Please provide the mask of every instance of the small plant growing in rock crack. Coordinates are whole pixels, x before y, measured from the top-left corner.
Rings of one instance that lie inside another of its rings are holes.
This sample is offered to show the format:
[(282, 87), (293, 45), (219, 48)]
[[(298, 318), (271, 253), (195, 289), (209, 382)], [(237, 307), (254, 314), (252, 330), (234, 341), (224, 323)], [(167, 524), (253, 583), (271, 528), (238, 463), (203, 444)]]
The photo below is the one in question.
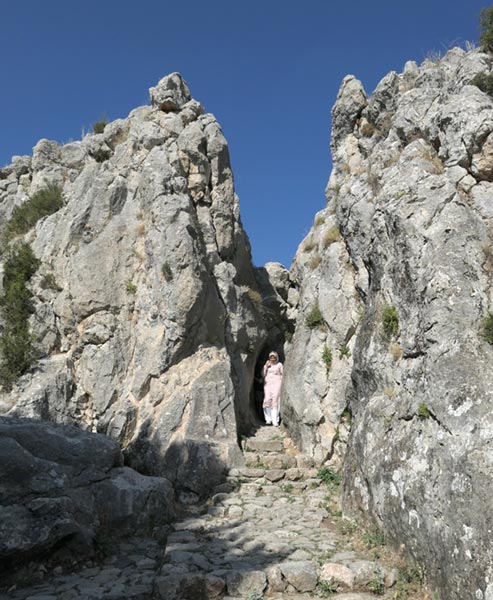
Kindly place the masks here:
[(369, 530), (365, 531), (362, 536), (364, 542), (367, 548), (374, 548), (380, 546), (385, 546), (385, 538), (383, 530), (376, 527), (374, 527)]
[(418, 569), (405, 565), (405, 566), (397, 568), (397, 580), (394, 587), (394, 591), (392, 596), (392, 600), (406, 600), (410, 597), (415, 597), (409, 595), (414, 592), (416, 587), (422, 585), (424, 580), (423, 574)]
[(114, 544), (112, 539), (108, 532), (100, 530), (96, 535), (94, 539), (94, 547), (97, 555), (102, 558), (108, 558), (112, 553), (114, 548)]
[(329, 371), (332, 365), (332, 350), (326, 345), (324, 345), (322, 352), (322, 359), (326, 367), (327, 372)]
[(375, 594), (380, 595), (384, 594), (385, 590), (385, 586), (381, 574), (377, 571), (375, 571), (373, 576), (368, 582), (366, 587), (370, 591)]
[(351, 535), (355, 533), (358, 529), (358, 525), (356, 521), (352, 519), (347, 518), (343, 518), (343, 519), (340, 525), (341, 533), (345, 535)]
[(329, 487), (336, 488), (340, 485), (342, 478), (340, 474), (336, 472), (330, 467), (321, 467), (317, 472), (317, 477), (324, 483)]
[(347, 423), (348, 427), (351, 427), (352, 423), (352, 413), (349, 407), (345, 408), (342, 414), (342, 419)]
[(332, 244), (341, 241), (341, 234), (339, 229), (336, 224), (328, 229), (323, 238), (322, 245), (325, 250), (328, 247)]
[(351, 353), (349, 347), (346, 345), (344, 345), (339, 348), (339, 359), (345, 358), (349, 359), (351, 357)]
[(490, 311), (483, 320), (481, 324), (480, 335), (485, 341), (491, 345), (493, 345), (493, 315)]
[(324, 580), (319, 580), (316, 590), (318, 594), (318, 596), (322, 598), (326, 598), (338, 592), (338, 587), (336, 583), (332, 581)]
[(398, 312), (395, 306), (386, 303), (382, 310), (382, 324), (384, 337), (387, 339), (397, 336), (399, 329), (399, 317)]
[(322, 327), (325, 325), (325, 321), (321, 312), (318, 302), (316, 302), (312, 307), (306, 317), (306, 322), (307, 326), (311, 329), (318, 327)]
[(57, 283), (53, 274), (54, 273), (48, 273), (44, 274), (40, 282), (40, 287), (43, 289), (50, 289), (56, 291), (62, 291), (62, 289)]
[(424, 402), (421, 402), (418, 407), (417, 415), (421, 420), (425, 420), (430, 418), (431, 417), (431, 413), (430, 411)]
[(171, 281), (173, 278), (173, 273), (170, 266), (168, 262), (167, 261), (163, 263), (161, 268), (161, 272), (166, 282), (167, 281)]
[(295, 502), (295, 498), (293, 496), (289, 496), (287, 497), (287, 501), (289, 504), (293, 504)]
[(92, 124), (93, 133), (98, 134), (99, 134), (103, 133), (105, 128), (108, 123), (106, 116), (103, 115), (100, 120), (99, 120)]
[(281, 490), (286, 493), (290, 493), (292, 492), (294, 488), (292, 484), (288, 483), (289, 484), (285, 484), (281, 485)]
[(137, 290), (137, 286), (133, 283), (134, 282), (128, 281), (126, 285), (126, 289), (127, 293), (132, 295), (136, 294)]

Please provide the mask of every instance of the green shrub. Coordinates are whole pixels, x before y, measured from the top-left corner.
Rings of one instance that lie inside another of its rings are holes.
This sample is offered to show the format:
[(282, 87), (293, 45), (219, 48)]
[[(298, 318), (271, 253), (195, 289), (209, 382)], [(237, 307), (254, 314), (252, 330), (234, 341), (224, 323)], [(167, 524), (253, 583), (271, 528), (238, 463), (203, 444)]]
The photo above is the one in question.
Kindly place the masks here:
[(161, 271), (163, 276), (166, 281), (171, 281), (173, 278), (173, 274), (170, 266), (168, 262), (164, 262), (161, 268)]
[(483, 320), (481, 324), (481, 328), (480, 333), (481, 337), (489, 344), (493, 345), (493, 315), (490, 311)]
[(128, 294), (136, 294), (137, 290), (137, 287), (133, 282), (129, 281), (126, 285), (126, 290)]
[(27, 233), (37, 222), (38, 220), (59, 210), (63, 205), (63, 199), (61, 187), (51, 184), (34, 194), (21, 206), (14, 208), (11, 219), (7, 223), (4, 234), (6, 240), (9, 240), (16, 235)]
[(482, 50), (486, 52), (493, 52), (493, 7), (492, 7), (482, 9), (479, 20), (481, 30), (480, 39), (480, 45)]
[(8, 249), (4, 266), (3, 293), (0, 297), (0, 311), (4, 325), (0, 341), (0, 383), (8, 392), (17, 378), (27, 371), (32, 364), (35, 356), (28, 324), (29, 315), (33, 312), (31, 302), (32, 294), (27, 285), (39, 266), (40, 262), (35, 256), (28, 244), (23, 243), (14, 245)]
[(46, 273), (43, 277), (40, 283), (40, 287), (43, 289), (51, 289), (55, 291), (61, 291), (62, 289), (57, 283), (53, 274), (54, 273)]
[(339, 359), (345, 358), (349, 359), (351, 357), (351, 353), (349, 347), (346, 345), (344, 345), (339, 348)]
[(342, 478), (340, 474), (335, 472), (331, 467), (321, 467), (317, 472), (317, 477), (324, 483), (330, 487), (337, 487), (340, 485)]
[(317, 591), (319, 597), (323, 598), (327, 598), (331, 595), (337, 593), (338, 587), (336, 583), (332, 581), (324, 580), (320, 580), (317, 585), (316, 591)]
[(388, 304), (383, 307), (382, 313), (382, 323), (384, 335), (387, 339), (397, 336), (399, 329), (399, 316), (396, 307)]
[(385, 587), (384, 582), (381, 575), (378, 571), (375, 571), (373, 577), (368, 581), (367, 585), (367, 589), (371, 592), (377, 595), (382, 595), (385, 591)]
[(306, 322), (307, 326), (311, 329), (325, 325), (325, 321), (319, 307), (318, 301), (312, 307), (306, 317)]
[(470, 85), (473, 85), (477, 87), (482, 91), (486, 93), (491, 96), (493, 96), (493, 73), (489, 74), (483, 72), (478, 74), (470, 81)]
[(422, 421), (431, 417), (431, 413), (430, 411), (424, 402), (419, 403), (418, 412), (418, 416)]
[(365, 544), (368, 548), (373, 548), (379, 546), (385, 546), (385, 538), (383, 530), (378, 529), (377, 527), (373, 527), (369, 532), (368, 530), (363, 533), (362, 537)]
[(103, 117), (92, 125), (93, 133), (98, 134), (103, 133), (105, 128), (108, 123), (106, 118), (104, 115)]
[(326, 367), (327, 371), (329, 371), (331, 367), (332, 363), (332, 352), (330, 348), (326, 345), (324, 345), (322, 353), (322, 359)]

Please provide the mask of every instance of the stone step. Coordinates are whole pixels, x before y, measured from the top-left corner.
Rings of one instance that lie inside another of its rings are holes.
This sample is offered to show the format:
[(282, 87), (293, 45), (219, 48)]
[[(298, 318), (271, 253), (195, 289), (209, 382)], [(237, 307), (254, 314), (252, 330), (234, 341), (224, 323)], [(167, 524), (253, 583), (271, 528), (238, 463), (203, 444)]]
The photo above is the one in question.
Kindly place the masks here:
[(244, 450), (247, 452), (251, 451), (256, 452), (283, 452), (284, 448), (283, 440), (279, 439), (266, 439), (268, 440), (254, 438), (250, 438), (244, 441)]

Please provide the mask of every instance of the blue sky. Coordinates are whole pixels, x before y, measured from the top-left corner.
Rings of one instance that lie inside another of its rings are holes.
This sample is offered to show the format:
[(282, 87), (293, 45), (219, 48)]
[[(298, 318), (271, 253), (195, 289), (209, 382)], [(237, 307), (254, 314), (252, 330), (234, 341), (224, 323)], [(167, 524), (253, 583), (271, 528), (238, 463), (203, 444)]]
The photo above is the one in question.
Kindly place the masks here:
[(209, 0), (166, 1), (86, 0), (79, 2), (67, 0), (25, 0), (21, 3), (3, 2), (1, 18), (2, 93), (0, 97), (0, 166), (9, 163), (12, 155), (29, 154), (40, 137), (65, 142), (80, 139), (82, 130), (105, 114), (110, 120), (126, 116), (136, 106), (148, 103), (148, 89), (167, 73), (181, 71), (195, 98), (217, 117), (228, 140), (243, 222), (251, 241), (254, 261), (258, 266), (272, 260), (289, 266), (299, 243), (312, 225), (315, 212), (325, 207), (324, 190), (330, 171), (330, 112), (342, 78), (350, 72), (360, 79), (369, 93), (389, 70), (401, 72), (406, 60), (422, 61), (431, 52), (443, 54), (448, 48), (479, 39), (478, 16), (481, 8), (492, 5), (484, 0), (416, 0), (407, 3), (394, 0), (303, 0)]

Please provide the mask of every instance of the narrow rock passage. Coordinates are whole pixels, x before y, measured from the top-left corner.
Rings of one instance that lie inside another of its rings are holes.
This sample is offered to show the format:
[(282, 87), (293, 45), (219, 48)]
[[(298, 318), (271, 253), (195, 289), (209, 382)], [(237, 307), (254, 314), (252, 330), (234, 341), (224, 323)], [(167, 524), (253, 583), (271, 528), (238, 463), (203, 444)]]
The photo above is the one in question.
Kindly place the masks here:
[(396, 572), (348, 548), (348, 538), (344, 533), (343, 520), (337, 508), (337, 485), (330, 481), (334, 474), (328, 470), (323, 482), (311, 458), (298, 453), (288, 436), (277, 427), (261, 427), (254, 436), (243, 441), (246, 467), (231, 470), (228, 479), (199, 514), (190, 514), (172, 526), (165, 549), (156, 539), (134, 539), (120, 544), (101, 567), (92, 567), (70, 575), (61, 574), (35, 587), (13, 590), (0, 600), (74, 600), (125, 599), (196, 600), (223, 599), (260, 600), (265, 597), (293, 600), (328, 597), (343, 600), (366, 600), (377, 597), (406, 598), (406, 595), (392, 595), (391, 587), (396, 583)]

